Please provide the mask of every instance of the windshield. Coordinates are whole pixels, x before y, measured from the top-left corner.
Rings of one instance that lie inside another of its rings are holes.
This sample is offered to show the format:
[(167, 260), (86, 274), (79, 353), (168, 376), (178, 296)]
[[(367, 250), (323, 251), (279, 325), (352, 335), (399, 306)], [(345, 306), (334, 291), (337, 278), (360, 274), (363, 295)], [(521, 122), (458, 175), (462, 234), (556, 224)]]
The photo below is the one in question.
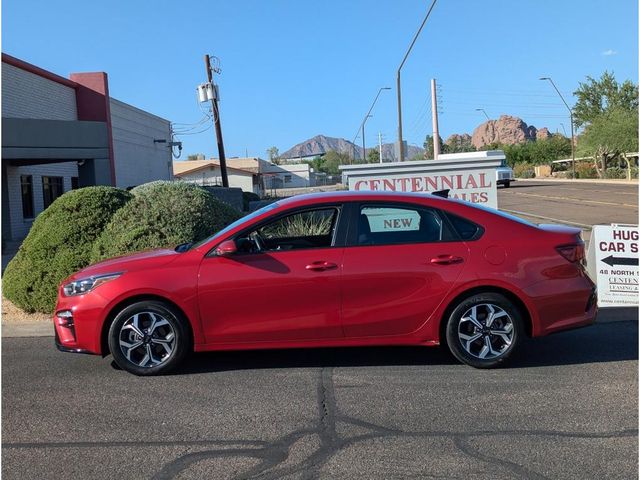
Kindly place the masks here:
[(247, 215), (240, 218), (223, 229), (204, 239), (198, 242), (191, 245), (189, 250), (197, 248), (213, 239), (214, 237), (225, 234), (238, 226), (255, 218), (261, 215), (266, 212), (274, 209), (279, 206), (279, 202), (274, 202), (263, 207)]

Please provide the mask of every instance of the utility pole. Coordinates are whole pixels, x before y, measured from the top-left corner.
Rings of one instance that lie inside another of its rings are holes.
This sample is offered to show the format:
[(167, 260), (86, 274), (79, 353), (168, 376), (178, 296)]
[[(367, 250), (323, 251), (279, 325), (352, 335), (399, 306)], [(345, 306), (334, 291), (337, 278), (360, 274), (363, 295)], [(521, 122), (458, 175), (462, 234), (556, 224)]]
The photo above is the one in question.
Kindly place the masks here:
[(438, 127), (438, 114), (437, 105), (436, 84), (436, 80), (431, 78), (432, 113), (433, 135), (433, 140), (434, 160), (437, 160), (440, 152), (439, 134)]
[(422, 23), (414, 37), (397, 71), (396, 85), (397, 87), (397, 99), (398, 121), (398, 135), (399, 161), (404, 161), (404, 150), (402, 128), (401, 94), (401, 83), (400, 78), (401, 70), (409, 55), (432, 10), (437, 0), (433, 0)]
[(556, 91), (565, 105), (568, 110), (570, 114), (571, 130), (571, 142), (572, 162), (572, 166), (573, 178), (576, 179), (575, 164), (575, 145), (574, 130), (573, 111), (568, 105), (564, 98), (558, 89), (553, 81), (550, 77), (541, 77), (540, 79), (541, 81), (548, 80)]
[(383, 163), (382, 152), (382, 136), (381, 132), (378, 132), (379, 154), (379, 163)]
[(211, 100), (214, 125), (217, 142), (218, 153), (220, 164), (221, 174), (223, 186), (228, 188), (229, 186), (224, 148), (219, 111), (218, 107), (217, 90), (213, 82), (213, 74), (210, 61), (210, 57), (207, 53), (204, 57), (207, 76), (209, 84), (211, 84), (214, 94)]

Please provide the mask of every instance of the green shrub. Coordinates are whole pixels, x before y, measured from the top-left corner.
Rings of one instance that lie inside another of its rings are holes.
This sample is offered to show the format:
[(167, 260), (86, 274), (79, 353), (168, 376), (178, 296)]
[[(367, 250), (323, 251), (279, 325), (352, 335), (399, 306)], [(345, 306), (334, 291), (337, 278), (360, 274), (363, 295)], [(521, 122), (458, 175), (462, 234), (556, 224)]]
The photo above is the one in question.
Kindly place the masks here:
[(627, 173), (626, 169), (619, 167), (610, 167), (605, 170), (604, 178), (609, 179), (626, 179), (627, 177)]
[(515, 178), (535, 178), (535, 174), (534, 165), (526, 162), (522, 162), (520, 163), (516, 163), (513, 168)]
[(133, 190), (134, 197), (127, 205), (116, 213), (93, 246), (92, 259), (94, 261), (144, 250), (159, 248), (172, 248), (182, 243), (199, 241), (221, 229), (241, 216), (237, 210), (218, 200), (203, 188), (191, 184), (179, 182), (157, 182), (152, 185), (143, 185)]
[(175, 183), (170, 181), (164, 180), (158, 180), (139, 185), (130, 190), (130, 193), (135, 196), (143, 194), (159, 185), (167, 185)]
[(584, 179), (589, 179), (598, 178), (597, 172), (595, 168), (592, 163), (584, 162), (576, 162), (575, 170), (577, 178)]
[(252, 192), (244, 192), (243, 190), (242, 194), (243, 200), (243, 210), (245, 211), (249, 211), (250, 209), (250, 202), (255, 201), (259, 201), (260, 199), (259, 195), (256, 194)]
[(98, 186), (69, 191), (57, 199), (43, 212), (36, 218), (28, 235), (20, 247), (18, 252), (8, 265), (3, 278), (3, 293), (5, 297), (27, 312), (51, 313), (55, 307), (58, 284), (68, 276), (89, 264), (93, 243), (116, 212), (130, 201), (132, 196), (126, 191), (110, 187)]

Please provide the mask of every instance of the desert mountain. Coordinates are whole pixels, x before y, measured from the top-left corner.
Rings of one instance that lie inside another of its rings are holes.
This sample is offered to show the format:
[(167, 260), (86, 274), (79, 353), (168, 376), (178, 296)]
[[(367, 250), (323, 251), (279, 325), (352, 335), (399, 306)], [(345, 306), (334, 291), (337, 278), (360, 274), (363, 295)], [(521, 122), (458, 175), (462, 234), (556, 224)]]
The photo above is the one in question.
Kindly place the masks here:
[[(472, 137), (472, 144), (478, 149), (484, 146), (495, 142), (505, 144), (512, 144), (523, 143), (529, 140), (534, 142), (537, 138), (537, 129), (533, 126), (529, 126), (520, 118), (508, 115), (501, 115), (498, 120), (490, 120), (479, 125), (474, 131)], [(545, 133), (548, 135), (548, 129)]]
[[(323, 135), (317, 135), (298, 144), (281, 154), (280, 157), (285, 159), (320, 155), (332, 150), (341, 153), (349, 155), (355, 155), (357, 159), (362, 157), (362, 147), (354, 144), (351, 142), (341, 138), (330, 137)], [(392, 143), (382, 144), (382, 155), (384, 160), (395, 160), (395, 149)], [(422, 148), (409, 145), (408, 150), (405, 155), (408, 160), (415, 156), (424, 154)], [(371, 144), (371, 150), (378, 147)], [(368, 153), (370, 148), (367, 148)]]

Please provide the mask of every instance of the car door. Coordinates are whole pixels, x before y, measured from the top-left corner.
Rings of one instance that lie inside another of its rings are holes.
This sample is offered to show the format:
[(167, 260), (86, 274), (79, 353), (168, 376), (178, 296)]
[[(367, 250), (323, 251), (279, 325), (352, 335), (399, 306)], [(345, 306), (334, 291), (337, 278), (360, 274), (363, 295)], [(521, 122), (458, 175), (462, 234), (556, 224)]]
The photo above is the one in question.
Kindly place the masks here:
[(457, 241), (443, 216), (437, 210), (412, 204), (389, 204), (363, 203), (357, 206), (353, 223), (356, 227), (349, 238), (343, 261), (343, 329), (346, 337), (390, 336), (408, 334), (417, 330), (424, 324), (449, 291), (454, 287), (469, 257), (469, 251), (464, 242)]
[[(207, 255), (202, 261), (198, 281), (198, 303), (207, 343), (232, 343), (294, 341), (343, 337), (340, 318), (340, 283), (343, 246), (337, 242), (341, 205), (329, 205), (320, 207), (289, 211), (237, 235), (235, 240), (241, 251), (228, 256)], [(262, 247), (258, 252), (252, 239), (257, 235)]]

